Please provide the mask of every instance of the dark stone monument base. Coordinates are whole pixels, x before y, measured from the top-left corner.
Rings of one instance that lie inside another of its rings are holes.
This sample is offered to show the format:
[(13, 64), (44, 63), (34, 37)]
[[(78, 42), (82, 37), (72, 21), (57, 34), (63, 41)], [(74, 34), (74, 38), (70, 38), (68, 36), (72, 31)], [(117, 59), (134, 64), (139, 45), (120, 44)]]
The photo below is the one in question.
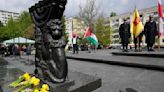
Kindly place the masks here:
[[(85, 74), (78, 72), (69, 71), (68, 73), (68, 77), (64, 83), (54, 83), (54, 84), (47, 82), (50, 86), (50, 92), (90, 92), (95, 90), (101, 87), (101, 79), (97, 77)], [(15, 66), (10, 65), (6, 65), (8, 62), (1, 58), (0, 57), (0, 62), (4, 64), (1, 64), (0, 67), (0, 92), (11, 92), (16, 89), (13, 89), (8, 87), (9, 84), (17, 79), (18, 79), (18, 77), (22, 75), (23, 73), (24, 75), (24, 72), (18, 68), (13, 67)]]
[(55, 84), (48, 82), (45, 83), (49, 84), (50, 88), (50, 92), (90, 92), (95, 90), (99, 88), (100, 86), (101, 88), (101, 79), (96, 77), (85, 74), (79, 72), (75, 72), (69, 71), (68, 73), (68, 77), (66, 81), (63, 83), (57, 83)]
[(50, 92), (69, 92), (69, 88), (74, 85), (75, 82), (72, 80), (67, 80), (63, 83), (53, 84), (49, 82), (46, 83), (49, 84), (50, 88)]
[[(50, 92), (91, 92), (101, 87), (101, 79), (96, 77), (85, 74), (79, 72), (75, 72), (69, 71), (68, 73), (68, 77), (66, 81), (63, 83), (58, 83), (54, 84), (47, 82), (50, 86)], [(8, 87), (9, 84), (16, 79), (21, 75), (24, 73), (20, 70), (16, 68), (8, 69), (7, 68), (7, 66), (4, 71), (7, 70), (5, 74), (3, 78), (5, 80), (0, 80), (0, 82), (2, 82), (0, 86), (1, 86), (3, 90), (2, 92), (11, 92), (16, 89), (13, 89)], [(16, 76), (13, 76), (14, 75)]]
[(71, 86), (69, 90), (69, 92), (90, 92), (95, 90), (99, 88), (100, 88), (102, 83), (100, 78), (93, 76), (85, 74), (79, 72), (75, 72), (69, 71), (68, 76), (70, 79), (74, 79), (75, 83), (75, 85)]

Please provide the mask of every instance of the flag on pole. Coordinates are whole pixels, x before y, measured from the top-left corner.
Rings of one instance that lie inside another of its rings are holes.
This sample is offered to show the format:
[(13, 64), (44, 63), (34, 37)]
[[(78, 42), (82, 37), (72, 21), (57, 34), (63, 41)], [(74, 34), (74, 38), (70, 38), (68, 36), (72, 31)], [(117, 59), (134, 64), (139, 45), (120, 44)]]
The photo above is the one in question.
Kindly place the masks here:
[(91, 32), (90, 27), (88, 27), (84, 36), (86, 39), (87, 37), (87, 41), (88, 40), (96, 46), (97, 49), (98, 46), (98, 42), (97, 38), (95, 34)]
[(136, 7), (135, 9), (131, 19), (131, 33), (134, 35), (135, 39), (138, 35), (139, 37), (139, 34), (143, 31), (144, 27), (141, 21), (141, 19), (138, 11)]
[(158, 8), (159, 16), (162, 17), (163, 17), (162, 6), (162, 4), (161, 0), (158, 0)]
[(161, 0), (158, 0), (158, 7), (159, 19), (159, 36), (160, 36), (164, 35), (163, 28), (163, 18), (162, 20), (163, 16), (163, 13)]

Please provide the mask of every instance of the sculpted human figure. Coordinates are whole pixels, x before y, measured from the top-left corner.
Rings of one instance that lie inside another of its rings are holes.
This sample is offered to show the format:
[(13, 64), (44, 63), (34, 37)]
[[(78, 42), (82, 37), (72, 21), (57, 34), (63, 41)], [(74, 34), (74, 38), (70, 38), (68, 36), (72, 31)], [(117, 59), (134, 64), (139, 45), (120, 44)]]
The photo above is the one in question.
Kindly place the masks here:
[(36, 49), (35, 64), (36, 67), (35, 72), (38, 76), (48, 81), (53, 82), (64, 82), (67, 76), (68, 69), (67, 68), (67, 63), (64, 49), (66, 44), (65, 41), (62, 30), (62, 26), (61, 19), (63, 15), (64, 9), (65, 11), (66, 0), (42, 0), (44, 1), (40, 1), (29, 9), (32, 19), (35, 25), (35, 39), (36, 43), (35, 45)]

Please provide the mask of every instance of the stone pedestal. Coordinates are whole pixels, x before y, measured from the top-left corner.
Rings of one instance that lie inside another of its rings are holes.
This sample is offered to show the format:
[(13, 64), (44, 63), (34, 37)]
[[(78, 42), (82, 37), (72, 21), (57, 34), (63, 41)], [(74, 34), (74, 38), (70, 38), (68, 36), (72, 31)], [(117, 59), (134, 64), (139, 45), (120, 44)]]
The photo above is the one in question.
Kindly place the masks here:
[(75, 83), (75, 81), (73, 80), (67, 80), (63, 83), (60, 83), (56, 84), (48, 83), (50, 86), (50, 92), (69, 92), (70, 87), (74, 85)]
[(85, 74), (79, 72), (75, 72), (69, 71), (68, 75), (70, 79), (74, 79), (75, 81), (75, 85), (71, 86), (69, 90), (69, 92), (91, 92), (99, 88), (100, 88), (102, 83), (100, 78), (93, 76)]
[[(50, 88), (50, 92), (91, 92), (99, 88), (100, 86), (101, 88), (101, 79), (97, 77), (89, 75), (74, 71), (73, 73), (73, 71), (69, 71), (68, 73), (68, 77), (66, 81), (63, 83), (51, 83), (47, 82), (48, 85), (49, 83)], [(1, 69), (0, 75), (4, 75), (2, 76), (0, 76), (0, 92), (11, 92), (16, 89), (12, 89), (7, 86), (13, 81), (17, 79), (20, 75), (24, 74), (24, 72), (18, 68), (13, 67), (15, 66), (10, 65), (8, 66), (6, 62), (2, 59), (0, 59), (1, 60), (0, 62), (6, 63), (0, 65)]]
[(50, 85), (50, 92), (91, 92), (99, 88), (100, 86), (101, 88), (101, 80), (100, 78), (85, 74), (79, 72), (75, 72), (69, 71), (68, 73), (68, 77), (66, 81), (67, 82), (62, 83), (58, 83), (54, 84), (49, 82), (45, 82)]

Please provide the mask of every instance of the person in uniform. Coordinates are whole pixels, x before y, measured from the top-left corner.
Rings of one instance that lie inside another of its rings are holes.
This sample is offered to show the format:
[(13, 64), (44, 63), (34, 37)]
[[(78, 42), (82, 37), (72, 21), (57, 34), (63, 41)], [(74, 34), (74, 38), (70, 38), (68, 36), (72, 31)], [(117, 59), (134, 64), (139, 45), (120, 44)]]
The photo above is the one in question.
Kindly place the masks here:
[(121, 39), (121, 43), (123, 48), (123, 52), (128, 52), (128, 47), (129, 39), (131, 36), (130, 29), (130, 25), (127, 21), (127, 19), (124, 19), (124, 23), (120, 25), (119, 30), (119, 34)]
[(149, 21), (147, 22), (146, 23), (144, 27), (144, 33), (146, 37), (146, 39), (147, 47), (148, 51), (154, 51), (153, 46), (155, 42), (155, 37), (157, 34), (158, 33), (157, 28), (156, 22), (152, 20), (154, 19), (151, 19), (154, 17), (150, 16), (149, 17)]

